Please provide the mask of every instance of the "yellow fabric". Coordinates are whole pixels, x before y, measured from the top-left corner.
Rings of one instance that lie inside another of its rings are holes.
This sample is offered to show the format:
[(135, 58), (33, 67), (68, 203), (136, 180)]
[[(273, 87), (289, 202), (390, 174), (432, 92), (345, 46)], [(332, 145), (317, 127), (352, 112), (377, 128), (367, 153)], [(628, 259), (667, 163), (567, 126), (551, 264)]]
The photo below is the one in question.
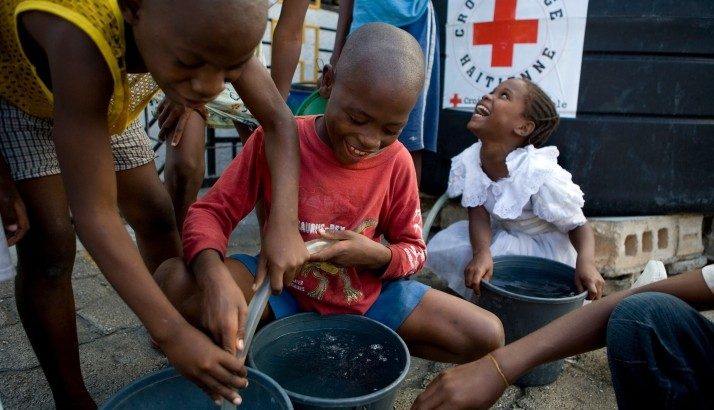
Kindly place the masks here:
[(149, 74), (127, 75), (124, 56), (125, 52), (124, 21), (116, 0), (1, 0), (0, 8), (0, 95), (7, 100), (29, 114), (42, 118), (53, 118), (53, 96), (37, 75), (33, 66), (27, 58), (22, 49), (16, 23), (20, 13), (31, 11), (40, 11), (53, 14), (73, 24), (83, 31), (94, 43), (104, 58), (114, 81), (114, 90), (108, 111), (109, 131), (113, 134), (121, 132), (141, 111), (158, 88)]

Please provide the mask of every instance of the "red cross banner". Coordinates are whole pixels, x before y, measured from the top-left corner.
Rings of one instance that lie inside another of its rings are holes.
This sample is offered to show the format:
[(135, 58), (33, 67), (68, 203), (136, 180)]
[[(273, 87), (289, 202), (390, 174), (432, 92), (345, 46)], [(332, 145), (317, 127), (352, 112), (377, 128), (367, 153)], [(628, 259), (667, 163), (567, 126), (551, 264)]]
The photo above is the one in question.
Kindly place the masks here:
[(546, 91), (555, 103), (561, 116), (574, 118), (576, 114), (588, 0), (449, 0), (447, 21), (444, 33), (446, 44), (446, 57), (444, 71), (443, 108), (472, 110), (483, 94), (490, 92), (501, 82), (509, 78), (529, 78)]

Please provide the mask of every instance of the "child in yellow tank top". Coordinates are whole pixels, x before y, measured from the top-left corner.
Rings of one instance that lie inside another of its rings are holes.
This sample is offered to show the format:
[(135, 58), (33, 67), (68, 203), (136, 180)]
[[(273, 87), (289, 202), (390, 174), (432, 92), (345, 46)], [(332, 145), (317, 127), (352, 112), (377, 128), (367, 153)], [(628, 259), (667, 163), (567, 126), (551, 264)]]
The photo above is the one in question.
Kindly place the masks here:
[[(215, 399), (223, 397), (238, 403), (239, 396), (228, 388), (245, 387), (245, 367), (234, 357), (243, 324), (236, 324), (235, 342), (220, 347), (186, 322), (157, 287), (149, 272), (161, 260), (147, 258), (146, 264), (126, 231), (118, 209), (126, 219), (177, 241), (175, 225), (160, 223), (147, 216), (146, 207), (157, 207), (149, 201), (169, 201), (165, 194), (146, 197), (148, 164), (114, 173), (110, 135), (125, 129), (159, 86), (171, 100), (197, 110), (221, 91), (225, 83), (230, 81), (267, 131), (269, 142), (267, 152), (274, 183), (275, 205), (265, 232), (261, 278), (268, 274), (278, 291), (284, 274), (289, 276), (309, 257), (297, 230), (297, 172), (299, 164), (295, 123), (265, 68), (252, 57), (265, 28), (268, 7), (265, 1), (229, 0), (8, 0), (0, 3), (0, 146), (0, 211), (7, 235), (18, 241), (19, 264), (17, 301), (24, 325), (52, 389), (56, 407), (91, 408), (95, 406), (82, 381), (78, 355), (71, 282), (75, 230), (105, 276), (141, 320), (171, 362), (181, 372), (206, 390)], [(6, 142), (11, 140), (23, 147), (22, 132), (41, 133), (50, 139), (51, 156), (55, 157), (62, 174), (51, 171), (30, 177), (13, 179), (11, 175), (22, 175), (22, 161), (5, 163), (13, 148)]]

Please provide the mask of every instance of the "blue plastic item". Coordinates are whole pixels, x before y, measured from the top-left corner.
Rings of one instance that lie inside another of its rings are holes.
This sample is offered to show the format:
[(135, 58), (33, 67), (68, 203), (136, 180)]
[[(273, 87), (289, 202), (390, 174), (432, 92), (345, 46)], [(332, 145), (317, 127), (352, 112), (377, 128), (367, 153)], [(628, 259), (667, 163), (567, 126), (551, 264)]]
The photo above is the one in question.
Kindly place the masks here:
[[(587, 292), (577, 293), (574, 281), (575, 270), (571, 267), (558, 262), (542, 258), (523, 256), (499, 256), (494, 258), (493, 276), (490, 282), (481, 282), (481, 294), (474, 301), (483, 308), (497, 315), (503, 324), (507, 343), (514, 341), (536, 330), (559, 317), (583, 305)], [(538, 386), (550, 384), (556, 380), (562, 370), (563, 359), (538, 366), (514, 382), (520, 386)]]
[(286, 103), (294, 115), (297, 113), (298, 109), (301, 105), (313, 92), (317, 90), (317, 85), (313, 82), (306, 82), (302, 83), (293, 83), (291, 86)]
[(396, 333), (382, 324), (366, 317), (354, 315), (337, 315), (323, 316), (313, 313), (301, 313), (270, 323), (256, 334), (248, 356), (251, 366), (267, 374), (284, 388), (296, 409), (391, 409), (399, 386), (409, 371), (410, 357), (406, 345)]
[[(139, 410), (180, 409), (204, 409), (217, 410), (216, 406), (209, 396), (187, 379), (177, 373), (174, 368), (169, 367), (141, 378), (126, 386), (104, 404), (100, 409), (109, 410), (120, 410), (124, 409)], [(240, 407), (241, 410), (256, 409), (264, 409), (289, 410), (293, 408), (291, 403), (285, 391), (274, 381), (264, 374), (254, 369), (248, 368), (248, 374), (249, 386), (240, 392), (243, 402)]]

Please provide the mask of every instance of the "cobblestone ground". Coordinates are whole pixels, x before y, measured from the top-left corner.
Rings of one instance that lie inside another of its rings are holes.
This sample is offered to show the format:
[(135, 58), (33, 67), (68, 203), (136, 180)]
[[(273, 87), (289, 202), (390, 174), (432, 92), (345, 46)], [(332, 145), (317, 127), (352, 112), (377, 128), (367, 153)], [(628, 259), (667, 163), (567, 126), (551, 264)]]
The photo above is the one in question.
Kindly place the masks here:
[[(167, 360), (163, 355), (150, 347), (146, 331), (135, 316), (124, 304), (101, 274), (87, 253), (78, 242), (77, 260), (73, 274), (73, 282), (76, 301), (80, 348), (83, 373), (90, 392), (98, 403), (104, 402), (123, 386), (141, 376), (167, 366)], [(533, 388), (510, 387), (494, 408), (515, 409), (612, 409), (616, 407), (604, 352), (602, 350), (568, 359), (558, 380), (549, 386)], [(53, 403), (48, 386), (19, 321), (15, 305), (12, 283), (2, 283), (0, 287), (0, 399), (6, 409), (36, 409), (53, 408)], [(408, 376), (398, 392), (394, 409), (408, 409), (413, 400), (438, 373), (449, 365), (413, 358)], [(257, 222), (253, 218), (234, 233), (231, 243), (231, 250), (251, 253), (258, 249), (258, 235)], [(418, 279), (439, 288), (439, 283), (428, 273), (418, 274)]]

